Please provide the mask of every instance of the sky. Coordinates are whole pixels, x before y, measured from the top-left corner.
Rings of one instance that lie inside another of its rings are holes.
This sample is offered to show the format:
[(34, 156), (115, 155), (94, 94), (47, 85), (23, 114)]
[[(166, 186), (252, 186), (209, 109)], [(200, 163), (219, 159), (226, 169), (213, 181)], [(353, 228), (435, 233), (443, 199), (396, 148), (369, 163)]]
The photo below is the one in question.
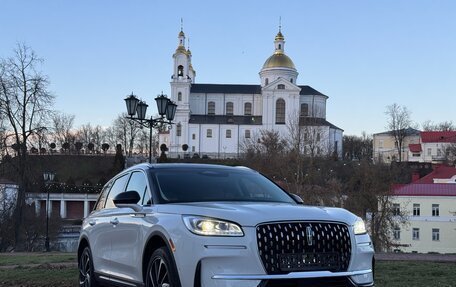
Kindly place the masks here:
[(91, 0), (72, 1), (68, 0), (0, 0), (1, 17), (0, 58), (10, 57), (17, 43), (26, 43), (44, 60), (41, 70), (51, 79), (50, 90), (56, 97), (54, 108), (62, 112), (75, 115), (75, 127), (88, 123), (108, 127), (119, 114), (126, 111), (124, 98), (132, 92), (155, 108), (154, 98), (161, 92), (170, 93), (170, 81), (173, 65), (172, 55), (177, 46), (182, 17), (184, 30), (192, 52), (192, 64), (197, 73), (195, 83), (234, 84), (260, 84), (259, 72), (264, 62), (274, 51), (273, 41), (278, 29), (280, 16), (286, 42), (285, 52), (293, 61), (299, 73), (297, 84), (310, 86), (328, 96), (327, 107), (327, 120), (345, 130), (345, 135), (360, 135), (364, 131), (370, 134), (384, 131), (386, 127), (386, 106), (396, 103), (408, 108), (415, 123), (420, 124), (427, 120), (435, 122), (456, 121), (456, 0), (361, 0), (357, 1), (315, 0), (250, 1), (240, 0), (221, 1)]

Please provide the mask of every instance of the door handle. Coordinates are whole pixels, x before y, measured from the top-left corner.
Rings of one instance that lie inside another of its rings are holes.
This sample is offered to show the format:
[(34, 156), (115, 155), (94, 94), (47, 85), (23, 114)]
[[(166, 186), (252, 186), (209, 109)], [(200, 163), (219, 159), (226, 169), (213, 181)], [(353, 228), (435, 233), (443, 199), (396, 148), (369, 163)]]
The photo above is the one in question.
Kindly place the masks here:
[(116, 218), (110, 221), (110, 223), (114, 225), (117, 225), (119, 222), (118, 218)]
[(93, 226), (97, 223), (96, 222), (95, 220), (91, 220), (90, 222), (89, 220), (89, 225)]

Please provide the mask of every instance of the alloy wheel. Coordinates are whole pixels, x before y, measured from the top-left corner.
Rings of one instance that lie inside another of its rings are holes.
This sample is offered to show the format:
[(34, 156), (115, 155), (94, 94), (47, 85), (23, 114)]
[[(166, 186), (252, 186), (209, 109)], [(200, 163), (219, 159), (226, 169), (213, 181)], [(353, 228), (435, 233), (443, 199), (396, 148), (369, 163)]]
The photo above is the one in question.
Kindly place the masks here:
[(151, 265), (151, 267), (148, 274), (150, 282), (153, 287), (169, 287), (171, 286), (169, 276), (168, 267), (163, 259), (164, 258), (156, 257), (153, 261)]
[(80, 258), (79, 263), (79, 286), (84, 287), (93, 287), (91, 286), (92, 278), (92, 268), (91, 263), (92, 265), (90, 254), (88, 249), (86, 248), (83, 252)]

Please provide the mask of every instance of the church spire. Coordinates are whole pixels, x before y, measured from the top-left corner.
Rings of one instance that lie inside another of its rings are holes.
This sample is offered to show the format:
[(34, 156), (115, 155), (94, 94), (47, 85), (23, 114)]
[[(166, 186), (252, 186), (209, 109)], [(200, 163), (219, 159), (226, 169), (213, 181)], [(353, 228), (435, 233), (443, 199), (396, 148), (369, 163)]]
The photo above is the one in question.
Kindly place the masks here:
[(178, 49), (181, 47), (183, 47), (185, 50), (185, 33), (183, 31), (183, 20), (181, 17), (181, 29), (178, 35), (179, 42)]
[(284, 46), (285, 42), (284, 37), (281, 31), (281, 26), (282, 28), (281, 21), (281, 17), (279, 17), (279, 30), (275, 38), (274, 45), (275, 43), (275, 53), (278, 54), (284, 54)]

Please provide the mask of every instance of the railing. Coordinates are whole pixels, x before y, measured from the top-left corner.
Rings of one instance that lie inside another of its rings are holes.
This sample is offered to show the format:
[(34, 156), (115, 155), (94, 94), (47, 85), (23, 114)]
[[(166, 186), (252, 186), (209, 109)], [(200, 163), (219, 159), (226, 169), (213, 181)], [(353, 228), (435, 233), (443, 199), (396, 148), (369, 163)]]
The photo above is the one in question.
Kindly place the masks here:
[(85, 193), (92, 194), (99, 193), (104, 185), (99, 184), (95, 185), (76, 185), (65, 183), (51, 183), (46, 186), (36, 186), (32, 188), (31, 192), (54, 193)]

